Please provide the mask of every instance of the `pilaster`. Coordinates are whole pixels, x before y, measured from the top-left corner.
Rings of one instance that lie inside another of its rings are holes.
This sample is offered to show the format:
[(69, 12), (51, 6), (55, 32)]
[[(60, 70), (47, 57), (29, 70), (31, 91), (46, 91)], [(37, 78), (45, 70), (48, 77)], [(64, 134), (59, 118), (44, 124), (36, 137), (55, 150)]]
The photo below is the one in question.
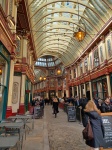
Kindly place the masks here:
[(92, 92), (92, 86), (91, 81), (89, 81), (90, 93), (90, 99), (92, 100), (93, 99)]
[(108, 75), (106, 75), (107, 81), (107, 86), (108, 92), (108, 96), (111, 96), (112, 95), (111, 92), (110, 80), (110, 76)]
[(13, 115), (12, 114), (12, 93), (13, 85), (13, 81), (14, 67), (14, 59), (12, 59), (10, 63), (10, 71), (9, 84), (8, 96), (8, 100), (6, 113), (6, 117)]
[(25, 96), (25, 85), (26, 75), (22, 74), (21, 87), (21, 91), (20, 100), (20, 104), (18, 112), (22, 114), (26, 113), (25, 112), (24, 100)]

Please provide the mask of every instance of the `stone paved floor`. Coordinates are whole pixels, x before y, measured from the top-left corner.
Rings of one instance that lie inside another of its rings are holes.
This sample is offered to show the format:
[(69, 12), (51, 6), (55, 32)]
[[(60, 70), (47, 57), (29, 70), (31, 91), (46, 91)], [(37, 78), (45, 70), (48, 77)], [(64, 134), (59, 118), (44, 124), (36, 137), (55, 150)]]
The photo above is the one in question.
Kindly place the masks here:
[[(56, 119), (52, 113), (52, 106), (50, 105), (47, 106), (45, 106), (45, 114), (43, 118), (41, 119), (36, 119), (34, 120), (35, 124), (34, 130), (29, 132), (29, 134), (27, 134), (27, 137), (23, 144), (23, 149), (21, 150), (89, 150), (89, 149), (85, 144), (83, 139), (82, 138), (82, 129), (83, 129), (82, 125), (77, 122), (68, 122), (67, 120), (67, 116), (65, 112), (62, 112), (64, 111), (60, 109), (59, 111), (60, 111)], [(14, 147), (13, 150), (15, 150)]]
[(58, 118), (54, 118), (54, 115), (52, 114), (52, 110), (50, 106), (48, 106), (44, 109), (46, 109), (46, 113), (48, 124), (48, 134), (49, 138), (50, 150), (87, 150), (88, 148), (85, 144), (81, 134), (83, 129), (82, 125), (77, 122), (68, 122), (66, 113), (61, 110), (60, 108), (60, 111), (57, 117)]

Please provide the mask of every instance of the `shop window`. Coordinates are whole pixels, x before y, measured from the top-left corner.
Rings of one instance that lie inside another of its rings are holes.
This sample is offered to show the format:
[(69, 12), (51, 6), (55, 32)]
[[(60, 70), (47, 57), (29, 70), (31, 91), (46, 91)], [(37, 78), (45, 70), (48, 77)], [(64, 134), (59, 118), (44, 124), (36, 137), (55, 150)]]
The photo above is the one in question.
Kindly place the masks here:
[(87, 57), (84, 62), (85, 74), (88, 70), (88, 66)]
[(102, 81), (103, 95), (104, 99), (108, 96), (108, 91), (107, 88), (108, 90), (107, 85), (107, 81), (108, 80), (104, 79)]
[(99, 64), (99, 60), (98, 49), (94, 51), (94, 64), (93, 62), (94, 67), (97, 67)]
[(106, 78), (99, 78), (99, 79), (92, 83), (93, 93), (93, 97), (98, 97), (104, 100), (108, 95), (108, 91), (107, 88), (108, 90), (107, 86), (107, 82)]
[(74, 78), (76, 78), (76, 69), (74, 69)]
[(92, 87), (93, 87), (93, 91), (92, 94), (93, 92), (93, 97), (97, 97), (98, 96), (97, 89), (97, 82), (93, 82)]
[(83, 70), (82, 63), (80, 65), (80, 75), (84, 74), (83, 73)]
[(100, 46), (100, 59), (102, 63), (104, 61), (103, 52), (103, 48), (104, 47)]
[(112, 55), (111, 42), (109, 38), (107, 41), (107, 48), (109, 57), (111, 57)]

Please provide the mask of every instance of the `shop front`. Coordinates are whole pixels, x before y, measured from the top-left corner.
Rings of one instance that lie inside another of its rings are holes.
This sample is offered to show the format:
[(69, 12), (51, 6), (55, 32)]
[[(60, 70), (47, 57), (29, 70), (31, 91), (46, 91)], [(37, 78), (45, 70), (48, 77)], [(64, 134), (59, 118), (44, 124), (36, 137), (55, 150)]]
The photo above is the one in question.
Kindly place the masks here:
[(0, 43), (0, 120), (4, 119), (6, 114), (7, 105), (8, 97), (8, 91), (9, 79), (10, 73), (9, 75), (10, 70), (9, 72), (10, 66), (10, 56), (7, 50), (3, 45), (4, 44)]
[(98, 97), (104, 100), (108, 95), (107, 81), (106, 76), (103, 76), (94, 80), (92, 80), (92, 96), (94, 97)]

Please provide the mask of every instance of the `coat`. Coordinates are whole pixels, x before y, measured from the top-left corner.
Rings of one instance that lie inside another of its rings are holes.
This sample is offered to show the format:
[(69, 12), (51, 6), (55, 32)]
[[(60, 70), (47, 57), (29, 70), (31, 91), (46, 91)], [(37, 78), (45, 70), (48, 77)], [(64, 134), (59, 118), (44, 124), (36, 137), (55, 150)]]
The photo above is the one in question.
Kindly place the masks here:
[(104, 140), (104, 128), (101, 117), (96, 111), (92, 111), (85, 114), (88, 115), (90, 120), (91, 125), (93, 133), (94, 139), (90, 140), (87, 140), (86, 143), (88, 146), (95, 148), (103, 147), (105, 141)]

